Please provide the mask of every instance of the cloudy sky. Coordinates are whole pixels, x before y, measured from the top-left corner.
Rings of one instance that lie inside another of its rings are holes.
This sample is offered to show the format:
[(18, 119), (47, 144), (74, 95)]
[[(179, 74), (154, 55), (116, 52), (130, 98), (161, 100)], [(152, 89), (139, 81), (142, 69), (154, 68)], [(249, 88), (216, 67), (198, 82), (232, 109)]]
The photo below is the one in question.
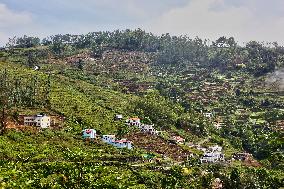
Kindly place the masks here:
[(280, 44), (284, 44), (284, 5), (284, 0), (0, 0), (0, 45), (6, 43), (9, 37), (27, 35), (43, 37), (54, 34), (63, 33), (79, 34), (94, 31), (122, 29), (131, 28), (129, 29), (141, 28), (156, 34), (167, 33), (174, 35), (181, 35), (186, 34), (191, 37), (197, 36), (213, 40), (221, 36), (232, 36), (241, 43), (249, 40), (266, 41), (272, 42), (276, 41)]

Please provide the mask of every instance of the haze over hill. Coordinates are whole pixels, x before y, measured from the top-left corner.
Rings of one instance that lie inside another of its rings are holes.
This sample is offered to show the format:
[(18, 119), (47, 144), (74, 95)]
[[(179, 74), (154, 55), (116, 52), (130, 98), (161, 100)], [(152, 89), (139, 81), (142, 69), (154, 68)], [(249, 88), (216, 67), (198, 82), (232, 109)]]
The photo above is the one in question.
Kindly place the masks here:
[(280, 91), (284, 91), (284, 69), (282, 68), (283, 69), (279, 69), (274, 72), (271, 73), (267, 76), (266, 81), (267, 85), (272, 87), (273, 88), (277, 90), (278, 89)]

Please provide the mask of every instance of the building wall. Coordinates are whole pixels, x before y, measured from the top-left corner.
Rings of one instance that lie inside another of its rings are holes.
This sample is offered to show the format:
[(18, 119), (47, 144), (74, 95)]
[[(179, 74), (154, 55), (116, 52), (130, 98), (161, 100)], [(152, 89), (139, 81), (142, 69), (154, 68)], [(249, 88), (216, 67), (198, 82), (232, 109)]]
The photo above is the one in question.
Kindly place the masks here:
[(43, 128), (48, 128), (50, 125), (50, 117), (48, 116), (26, 116), (28, 117), (24, 117), (24, 125), (27, 126), (35, 126)]
[(111, 135), (103, 135), (102, 139), (103, 141), (104, 142), (109, 143), (109, 144), (113, 142), (114, 142), (115, 138), (115, 136)]
[[(95, 139), (96, 137), (96, 130), (93, 129), (86, 129), (82, 131), (83, 133), (83, 138), (86, 139), (86, 138)], [(92, 132), (88, 133), (87, 133), (87, 130), (90, 130)]]

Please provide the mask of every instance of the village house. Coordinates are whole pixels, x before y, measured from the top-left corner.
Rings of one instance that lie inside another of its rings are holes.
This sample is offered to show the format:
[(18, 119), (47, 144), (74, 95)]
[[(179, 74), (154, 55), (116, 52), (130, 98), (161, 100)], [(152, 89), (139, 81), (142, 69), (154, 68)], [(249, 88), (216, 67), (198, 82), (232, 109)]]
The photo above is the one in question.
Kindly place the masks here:
[(155, 125), (140, 124), (138, 127), (140, 128), (142, 132), (148, 132), (146, 133), (156, 134), (157, 132), (153, 126)]
[(213, 114), (209, 112), (205, 112), (207, 113), (203, 113), (204, 116), (208, 118), (214, 117), (213, 116)]
[(219, 121), (215, 122), (213, 123), (215, 124), (213, 124), (216, 129), (221, 129), (225, 124), (223, 122)]
[(170, 141), (175, 143), (178, 144), (184, 144), (185, 140), (185, 139), (179, 136), (173, 136), (170, 140)]
[(83, 130), (82, 131), (82, 135), (83, 139), (89, 139), (94, 140), (96, 137), (96, 130), (94, 129), (85, 129)]
[(50, 117), (46, 115), (37, 114), (39, 115), (31, 116), (24, 116), (24, 126), (34, 126), (44, 128), (48, 128), (50, 125)]
[(119, 114), (118, 113), (115, 117), (115, 120), (122, 120), (123, 119), (123, 115)]
[(126, 120), (126, 123), (129, 125), (135, 126), (139, 126), (141, 124), (140, 119), (141, 118), (130, 118)]
[(115, 135), (103, 135), (102, 137), (102, 141), (109, 144), (113, 142), (115, 139)]
[(123, 148), (132, 149), (132, 142), (127, 140), (128, 139), (123, 139), (119, 140), (115, 140), (112, 144), (114, 146), (118, 148)]
[(126, 120), (126, 124), (130, 126), (135, 126), (141, 130), (143, 132), (153, 134), (158, 134), (162, 131), (157, 131), (154, 127), (154, 125), (142, 124), (139, 118), (130, 118)]
[(212, 147), (211, 147), (207, 149), (207, 150), (204, 154), (202, 158), (200, 159), (201, 163), (214, 163), (219, 161), (223, 161), (224, 159), (224, 155), (222, 153), (222, 147), (221, 147), (217, 145)]
[(118, 148), (123, 148), (132, 149), (132, 142), (127, 140), (128, 139), (115, 140), (115, 135), (103, 135), (102, 137), (102, 141), (106, 143), (114, 146)]

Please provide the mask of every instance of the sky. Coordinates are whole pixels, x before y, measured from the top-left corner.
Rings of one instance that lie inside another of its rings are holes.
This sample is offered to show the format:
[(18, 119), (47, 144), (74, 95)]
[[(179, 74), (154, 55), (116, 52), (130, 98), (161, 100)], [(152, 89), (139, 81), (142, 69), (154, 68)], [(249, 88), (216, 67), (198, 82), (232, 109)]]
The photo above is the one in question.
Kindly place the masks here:
[(284, 0), (0, 0), (0, 46), (4, 45), (8, 40), (14, 36), (21, 36), (25, 35), (43, 37), (56, 34), (81, 34), (96, 31), (112, 31), (118, 29), (133, 29), (140, 28), (149, 32), (159, 35), (163, 33), (169, 33), (172, 35), (187, 35), (193, 38), (197, 36), (203, 39), (215, 40), (221, 36), (232, 37), (241, 44), (252, 40), (270, 42), (277, 42), (284, 46), (284, 7)]

